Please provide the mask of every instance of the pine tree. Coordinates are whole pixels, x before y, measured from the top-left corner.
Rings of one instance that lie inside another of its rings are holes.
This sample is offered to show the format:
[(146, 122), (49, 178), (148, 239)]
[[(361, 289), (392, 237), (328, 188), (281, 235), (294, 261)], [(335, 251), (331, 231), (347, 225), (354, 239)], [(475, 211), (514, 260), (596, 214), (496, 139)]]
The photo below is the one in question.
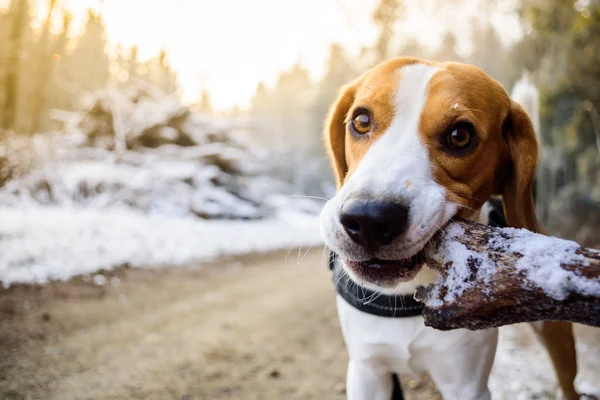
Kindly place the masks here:
[(433, 56), (433, 59), (439, 61), (450, 61), (457, 62), (462, 60), (462, 57), (459, 56), (457, 52), (457, 40), (455, 34), (451, 32), (446, 32), (442, 38), (440, 46)]
[(32, 123), (29, 131), (34, 133), (38, 131), (42, 122), (43, 117), (46, 111), (46, 105), (49, 85), (49, 81), (52, 65), (53, 49), (51, 43), (51, 37), (50, 28), (56, 4), (56, 0), (50, 0), (46, 18), (45, 18), (39, 40), (36, 47), (37, 69), (36, 83), (34, 87), (33, 106), (31, 118)]
[(390, 51), (390, 44), (394, 36), (394, 26), (403, 15), (405, 11), (405, 7), (401, 0), (381, 0), (376, 10), (373, 15), (373, 20), (380, 30), (378, 40), (375, 46), (377, 56), (379, 61), (387, 59)]
[(139, 50), (137, 46), (134, 46), (130, 48), (129, 56), (127, 59), (127, 78), (129, 79), (138, 78), (140, 74), (140, 63), (138, 57)]
[(252, 98), (250, 103), (250, 107), (252, 115), (259, 117), (265, 114), (268, 110), (272, 101), (271, 95), (266, 86), (264, 82), (260, 81), (258, 85)]
[(544, 221), (550, 230), (556, 229), (557, 234), (583, 241), (588, 237), (596, 239), (600, 236), (600, 169), (597, 141), (600, 137), (599, 117), (600, 103), (600, 71), (597, 66), (600, 62), (600, 4), (597, 0), (588, 2), (575, 2), (568, 0), (550, 0), (544, 1), (524, 0), (520, 11), (523, 21), (532, 29), (528, 33), (529, 48), (535, 50), (537, 58), (535, 76), (540, 89), (541, 135), (545, 145), (538, 171), (538, 184), (543, 189), (538, 192), (545, 194), (538, 199), (538, 209)]
[(12, 0), (7, 19), (11, 22), (8, 30), (7, 43), (8, 50), (7, 55), (6, 69), (4, 81), (4, 88), (5, 92), (1, 127), (7, 130), (15, 128), (18, 115), (18, 101), (19, 75), (22, 58), (22, 48), (25, 34), (28, 30), (29, 24), (29, 5), (27, 0)]
[(413, 37), (409, 37), (406, 41), (404, 41), (402, 45), (398, 51), (398, 56), (404, 56), (420, 58), (426, 58), (425, 53), (420, 43)]
[(506, 57), (507, 53), (499, 38), (498, 34), (492, 25), (486, 22), (486, 19), (482, 19), (481, 22), (474, 22), (471, 35), (473, 48), (471, 53), (467, 58), (467, 62), (475, 65), (508, 87), (510, 83), (507, 78), (507, 72)]
[(324, 120), (331, 105), (335, 99), (341, 87), (355, 77), (356, 71), (354, 71), (350, 62), (343, 48), (337, 44), (333, 44), (330, 48), (327, 71), (318, 86), (316, 96), (312, 106), (313, 121), (311, 131), (319, 135), (321, 134)]
[(211, 98), (209, 93), (207, 90), (203, 90), (200, 97), (200, 101), (198, 103), (196, 108), (198, 112), (209, 114), (214, 112)]
[(77, 93), (71, 89), (70, 78), (67, 74), (69, 72), (65, 69), (67, 56), (67, 47), (69, 43), (68, 36), (73, 18), (71, 14), (63, 10), (63, 17), (61, 30), (54, 38), (52, 45), (52, 63), (50, 75), (50, 92), (47, 98), (49, 108), (53, 108), (70, 110), (75, 108), (76, 104)]
[(109, 60), (105, 50), (106, 44), (104, 26), (101, 16), (90, 9), (88, 13), (88, 18), (83, 36), (78, 40), (75, 51), (69, 58), (69, 74), (73, 83), (77, 85), (81, 91), (92, 91), (105, 86), (108, 81), (110, 76), (109, 67)]
[(177, 77), (168, 60), (167, 53), (163, 48), (157, 57), (150, 60), (145, 65), (147, 73), (141, 76), (149, 83), (155, 86), (167, 94), (172, 94), (176, 92), (178, 88), (177, 81)]

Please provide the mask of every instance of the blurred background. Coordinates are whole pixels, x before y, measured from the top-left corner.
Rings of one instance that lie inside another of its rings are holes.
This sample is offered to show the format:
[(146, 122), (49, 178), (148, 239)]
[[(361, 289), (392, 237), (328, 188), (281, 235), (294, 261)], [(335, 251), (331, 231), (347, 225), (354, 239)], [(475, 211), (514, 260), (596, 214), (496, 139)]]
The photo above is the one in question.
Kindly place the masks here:
[[(322, 122), (340, 86), (382, 60), (402, 56), (470, 63), (481, 68), (526, 102), (543, 144), (536, 188), (539, 217), (553, 235), (573, 239), (587, 247), (600, 247), (600, 0), (254, 0), (0, 0), (0, 282), (0, 398), (344, 398), (345, 353), (339, 332), (318, 224), (319, 207), (336, 190), (321, 140)], [(491, 385), (508, 399), (524, 392), (531, 398), (553, 398), (552, 370), (534, 340), (519, 330), (511, 330), (501, 344), (498, 362), (511, 368), (497, 368)], [(410, 381), (415, 398), (435, 398), (435, 389)], [(598, 345), (590, 340), (578, 346), (597, 361)], [(531, 373), (532, 357), (546, 367)], [(155, 367), (159, 359), (170, 372)]]

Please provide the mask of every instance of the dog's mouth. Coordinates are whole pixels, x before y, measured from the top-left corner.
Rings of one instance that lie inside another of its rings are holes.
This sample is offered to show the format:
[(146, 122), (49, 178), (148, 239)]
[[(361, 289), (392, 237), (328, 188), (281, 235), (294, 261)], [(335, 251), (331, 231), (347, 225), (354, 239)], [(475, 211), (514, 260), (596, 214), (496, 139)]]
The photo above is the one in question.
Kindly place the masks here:
[(364, 261), (343, 260), (345, 266), (361, 281), (367, 282), (383, 288), (390, 288), (396, 286), (399, 282), (408, 281), (414, 278), (421, 268), (424, 262), (424, 248), (410, 258), (397, 260), (382, 260), (376, 258)]

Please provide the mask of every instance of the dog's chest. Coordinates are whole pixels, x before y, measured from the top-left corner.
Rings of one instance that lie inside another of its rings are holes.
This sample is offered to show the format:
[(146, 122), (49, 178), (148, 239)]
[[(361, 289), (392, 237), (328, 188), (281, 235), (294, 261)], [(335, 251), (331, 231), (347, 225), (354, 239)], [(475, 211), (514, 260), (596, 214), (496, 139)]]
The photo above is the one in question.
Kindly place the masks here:
[(338, 312), (345, 340), (352, 359), (365, 361), (370, 364), (402, 373), (417, 375), (421, 374), (425, 369), (422, 360), (429, 355), (443, 353), (447, 351), (466, 351), (475, 332), (460, 330), (447, 332), (437, 331), (424, 325), (424, 319), (420, 316), (405, 318), (384, 318), (362, 312), (348, 304), (345, 300), (338, 296), (337, 301)]

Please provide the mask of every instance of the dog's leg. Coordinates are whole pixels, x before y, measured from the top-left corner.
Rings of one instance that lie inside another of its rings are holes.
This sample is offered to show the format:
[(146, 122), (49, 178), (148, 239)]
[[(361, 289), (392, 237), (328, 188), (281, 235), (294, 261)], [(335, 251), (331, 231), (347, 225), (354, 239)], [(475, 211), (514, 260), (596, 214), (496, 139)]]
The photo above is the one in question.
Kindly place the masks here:
[(495, 351), (495, 347), (489, 348), (487, 354), (481, 354), (482, 358), (473, 358), (469, 360), (461, 360), (453, 365), (444, 363), (439, 367), (433, 367), (429, 369), (429, 375), (436, 385), (444, 400), (491, 400), (491, 394), (488, 387), (488, 379), (494, 359), (494, 354), (488, 354)]
[[(445, 342), (448, 348), (432, 348), (424, 351), (420, 351), (414, 362), (427, 372), (432, 380), (436, 385), (444, 400), (488, 400), (492, 397), (488, 387), (488, 380), (493, 364), (497, 347), (498, 335), (498, 329), (490, 329), (485, 331), (465, 332), (459, 335), (459, 331), (445, 332), (441, 334), (452, 334), (456, 335), (455, 339), (447, 338)], [(442, 335), (439, 340), (444, 340)]]
[(392, 390), (393, 382), (391, 373), (383, 368), (377, 368), (367, 363), (350, 360), (348, 365), (347, 380), (347, 400), (390, 400), (392, 395)]
[(391, 400), (404, 400), (403, 390), (401, 384), (400, 380), (397, 374), (392, 374), (392, 383), (393, 381), (392, 389)]
[(545, 346), (553, 363), (559, 384), (566, 400), (578, 400), (580, 396), (573, 385), (577, 374), (577, 359), (572, 324), (567, 322), (545, 321), (531, 324)]

